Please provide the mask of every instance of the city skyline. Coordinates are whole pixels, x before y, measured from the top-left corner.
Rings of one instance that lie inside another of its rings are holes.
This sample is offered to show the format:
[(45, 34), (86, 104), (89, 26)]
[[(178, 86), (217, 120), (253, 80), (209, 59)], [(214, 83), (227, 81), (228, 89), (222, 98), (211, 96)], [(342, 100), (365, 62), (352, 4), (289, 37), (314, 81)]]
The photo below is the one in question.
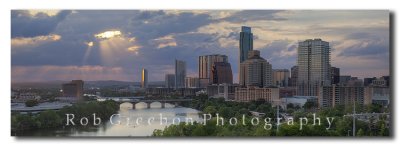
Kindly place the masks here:
[(271, 63), (274, 69), (289, 69), (296, 64), (298, 42), (308, 39), (320, 38), (330, 43), (332, 49), (331, 56), (331, 65), (340, 68), (341, 75), (348, 75), (360, 77), (377, 77), (389, 74), (389, 11), (320, 11), (316, 14), (311, 11), (171, 11), (60, 11), (56, 13), (34, 13), (27, 11), (19, 11), (13, 10), (11, 16), (12, 25), (11, 52), (11, 82), (82, 79), (87, 80), (107, 80), (140, 81), (140, 74), (141, 68), (146, 68), (152, 73), (148, 76), (149, 81), (163, 81), (166, 74), (174, 74), (174, 57), (187, 63), (187, 77), (198, 77), (198, 56), (216, 54), (226, 55), (231, 63), (234, 82), (238, 83), (239, 49), (240, 26), (248, 26), (252, 28), (254, 50), (261, 50), (261, 56)]

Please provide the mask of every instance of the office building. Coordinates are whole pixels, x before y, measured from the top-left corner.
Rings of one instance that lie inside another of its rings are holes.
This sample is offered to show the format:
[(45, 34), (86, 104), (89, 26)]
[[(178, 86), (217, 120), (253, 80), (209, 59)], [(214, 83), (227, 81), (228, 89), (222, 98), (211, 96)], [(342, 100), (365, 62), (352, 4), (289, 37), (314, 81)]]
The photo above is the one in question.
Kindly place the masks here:
[(201, 87), (205, 87), (208, 85), (213, 83), (212, 77), (212, 70), (214, 63), (219, 62), (228, 63), (228, 58), (226, 55), (214, 54), (212, 55), (207, 55), (199, 56), (198, 65), (199, 76), (199, 80), (201, 85)]
[(210, 79), (211, 77), (211, 83), (214, 84), (221, 84), (225, 83), (232, 84), (233, 82), (233, 78), (232, 71), (230, 63), (224, 62), (214, 62), (211, 72), (212, 72)]
[(166, 74), (165, 77), (165, 87), (168, 88), (174, 88), (175, 86), (175, 74)]
[(260, 56), (260, 51), (256, 50), (251, 50), (253, 51), (249, 51), (248, 58), (248, 59), (240, 64), (240, 73), (239, 82), (241, 87), (255, 86), (260, 87), (268, 87), (272, 85), (272, 68), (271, 64), (261, 57)]
[(241, 27), (239, 48), (240, 50), (240, 63), (244, 62), (248, 57), (248, 52), (252, 50), (253, 50), (253, 35), (251, 31), (251, 27), (243, 26)]
[(282, 87), (288, 87), (289, 77), (289, 70), (287, 69), (274, 69), (272, 70), (273, 74), (273, 86)]
[(365, 101), (364, 100), (364, 87), (362, 86), (344, 86), (332, 85), (330, 86), (322, 86), (320, 92), (319, 96), (318, 94), (319, 106), (320, 108), (333, 107), (338, 106), (336, 105), (352, 106), (355, 101), (355, 104), (363, 105)]
[(72, 80), (72, 81), (68, 83), (62, 84), (62, 91), (63, 97), (74, 97), (80, 99), (83, 97), (83, 90), (84, 82), (81, 80)]
[(329, 43), (320, 39), (309, 39), (298, 43), (298, 58), (297, 62), (298, 68), (297, 94), (301, 96), (317, 96), (319, 93), (319, 86), (327, 86), (331, 85), (330, 62), (330, 50)]
[(330, 69), (331, 79), (331, 84), (338, 84), (340, 80), (340, 68), (335, 67), (331, 67)]
[(175, 89), (182, 88), (186, 87), (185, 86), (186, 70), (186, 62), (179, 60), (175, 60)]
[(199, 82), (199, 78), (195, 77), (186, 77), (185, 80), (185, 88), (199, 88), (200, 86)]

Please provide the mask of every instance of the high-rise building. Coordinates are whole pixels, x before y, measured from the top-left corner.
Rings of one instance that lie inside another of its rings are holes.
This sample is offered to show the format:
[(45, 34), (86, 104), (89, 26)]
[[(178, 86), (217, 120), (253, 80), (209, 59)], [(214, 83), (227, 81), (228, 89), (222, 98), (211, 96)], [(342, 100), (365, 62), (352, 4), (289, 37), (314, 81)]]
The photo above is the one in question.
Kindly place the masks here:
[(185, 88), (199, 88), (200, 84), (199, 83), (199, 78), (195, 77), (186, 77), (185, 80)]
[(148, 86), (148, 71), (144, 68), (142, 68), (141, 75), (141, 87), (143, 88), (147, 88)]
[(338, 105), (350, 106), (352, 107), (354, 102), (357, 104), (361, 105), (365, 103), (364, 100), (364, 88), (361, 84), (361, 86), (345, 86), (335, 85), (332, 85), (328, 86), (322, 86), (319, 93), (318, 97), (319, 103), (319, 107), (323, 108), (328, 107), (334, 107)]
[(256, 50), (249, 51), (248, 58), (248, 59), (240, 64), (240, 76), (239, 78), (240, 86), (245, 87), (252, 86), (263, 87), (267, 87), (272, 85), (272, 65), (264, 59), (265, 58), (260, 57), (260, 51)]
[[(240, 34), (239, 51), (239, 64), (247, 60), (248, 56), (248, 52), (252, 50), (253, 50), (253, 35), (251, 31), (251, 27), (243, 26), (242, 25)], [(240, 74), (240, 67), (239, 70), (239, 79), (241, 75)]]
[(297, 86), (298, 74), (298, 66), (296, 65), (297, 66), (293, 66), (291, 69), (291, 70), (290, 85), (288, 86), (295, 87)]
[(331, 67), (330, 69), (331, 79), (331, 84), (338, 84), (340, 80), (340, 68), (335, 67)]
[(212, 82), (210, 83), (215, 84), (222, 84), (224, 83), (231, 84), (233, 83), (233, 79), (231, 66), (230, 63), (224, 62), (216, 62), (213, 64), (211, 77), (210, 77)]
[(175, 74), (166, 74), (165, 77), (165, 87), (168, 88), (174, 88), (175, 86)]
[(201, 87), (205, 87), (208, 85), (213, 83), (211, 76), (212, 76), (212, 68), (214, 63), (217, 62), (223, 62), (228, 63), (228, 58), (226, 55), (214, 54), (213, 55), (209, 55), (199, 56), (198, 64), (199, 70), (198, 68), (199, 74), (199, 78)]
[(289, 70), (287, 69), (274, 69), (272, 70), (273, 74), (273, 85), (275, 86), (282, 87), (286, 87), (288, 86), (289, 78)]
[(175, 89), (182, 88), (186, 87), (185, 86), (186, 70), (186, 62), (179, 60), (175, 60)]
[(302, 42), (299, 42), (298, 47), (298, 61), (297, 59), (298, 71), (297, 94), (303, 96), (317, 96), (319, 93), (319, 87), (323, 86), (327, 86), (331, 85), (330, 62), (330, 51), (329, 42), (323, 41), (320, 39), (309, 39)]
[(251, 31), (251, 27), (243, 26), (241, 28), (240, 37), (240, 41), (239, 46), (240, 44), (240, 63), (241, 63), (246, 60), (247, 60), (248, 56), (248, 52), (252, 50), (253, 50), (253, 35)]
[(72, 81), (68, 83), (62, 84), (62, 92), (64, 97), (71, 97), (82, 98), (83, 96), (83, 90), (84, 82), (81, 80), (72, 80)]

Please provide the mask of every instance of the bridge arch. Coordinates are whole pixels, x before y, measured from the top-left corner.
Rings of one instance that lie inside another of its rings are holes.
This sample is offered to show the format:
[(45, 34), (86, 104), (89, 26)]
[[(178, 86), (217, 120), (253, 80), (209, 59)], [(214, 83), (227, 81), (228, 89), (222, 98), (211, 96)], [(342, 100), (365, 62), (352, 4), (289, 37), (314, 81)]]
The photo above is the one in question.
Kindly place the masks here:
[(155, 101), (157, 102), (154, 102), (150, 103), (150, 108), (162, 108), (163, 106), (161, 102)]
[(139, 103), (134, 103), (135, 105), (135, 109), (144, 109), (148, 108), (148, 103), (144, 102), (137, 102)]
[(128, 110), (133, 109), (133, 104), (129, 102), (123, 102), (125, 103), (121, 103), (120, 106), (120, 110)]

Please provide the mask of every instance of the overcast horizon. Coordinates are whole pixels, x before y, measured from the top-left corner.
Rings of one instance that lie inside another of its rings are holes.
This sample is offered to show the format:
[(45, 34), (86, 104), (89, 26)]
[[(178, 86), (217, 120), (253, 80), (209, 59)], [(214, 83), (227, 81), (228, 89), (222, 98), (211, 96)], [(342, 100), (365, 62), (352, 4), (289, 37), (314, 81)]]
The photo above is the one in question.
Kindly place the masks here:
[(254, 10), (243, 11), (235, 10), (230, 11), (198, 10), (157, 10), (152, 11), (126, 10), (65, 10), (61, 11), (51, 10), (11, 10), (11, 82), (30, 82), (79, 79), (86, 80), (112, 80), (134, 82), (139, 82), (141, 68), (146, 68), (149, 72), (149, 81), (163, 81), (165, 74), (174, 73), (174, 59), (184, 60), (187, 64), (187, 77), (198, 77), (198, 56), (202, 55), (217, 54), (227, 55), (232, 67), (234, 82), (238, 82), (239, 34), (241, 26), (251, 26), (254, 37), (254, 50), (261, 50), (261, 56), (271, 63), (273, 69), (289, 69), (296, 64), (297, 54), (297, 42), (309, 39), (319, 38), (330, 43), (331, 51), (331, 65), (340, 68), (341, 75), (349, 75), (362, 78), (367, 77), (378, 77), (390, 74), (389, 11), (379, 10), (359, 10), (351, 11), (337, 10), (333, 11), (325, 10), (314, 11)]

